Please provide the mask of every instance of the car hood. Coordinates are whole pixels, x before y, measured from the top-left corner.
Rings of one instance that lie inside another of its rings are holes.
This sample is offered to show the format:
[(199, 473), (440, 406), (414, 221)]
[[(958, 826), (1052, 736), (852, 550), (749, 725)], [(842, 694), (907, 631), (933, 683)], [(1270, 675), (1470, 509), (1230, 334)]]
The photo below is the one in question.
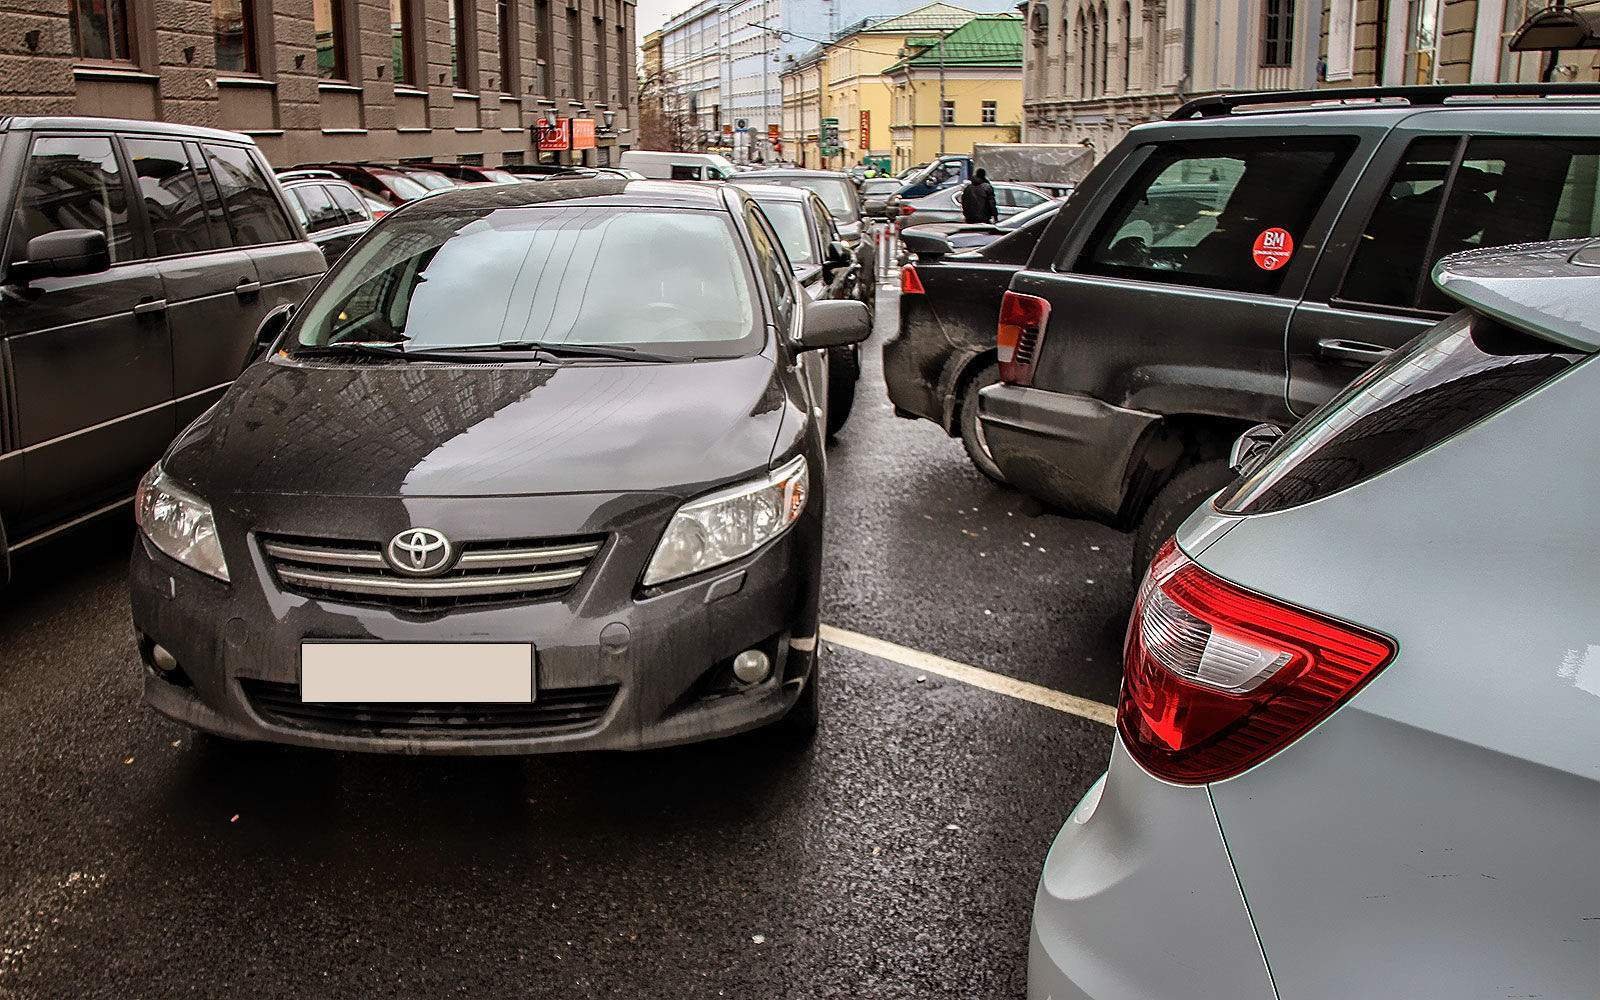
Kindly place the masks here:
[(777, 367), (768, 356), (667, 364), (608, 363), (559, 365), (386, 363), (338, 364), (275, 360), (251, 366), (219, 402), (181, 435), (162, 462), (168, 473), (206, 496), (253, 493), (383, 497), (528, 495), (585, 492), (655, 491), (689, 496), (768, 465), (782, 421), (785, 395)]

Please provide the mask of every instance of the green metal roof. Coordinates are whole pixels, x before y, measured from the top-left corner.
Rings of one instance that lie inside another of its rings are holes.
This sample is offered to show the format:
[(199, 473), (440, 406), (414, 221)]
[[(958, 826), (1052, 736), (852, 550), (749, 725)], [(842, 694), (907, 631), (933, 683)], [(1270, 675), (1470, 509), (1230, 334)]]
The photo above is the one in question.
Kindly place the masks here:
[(1021, 68), (1023, 59), (1023, 18), (1013, 14), (977, 15), (936, 43), (890, 67), (886, 72), (892, 72), (904, 68), (931, 68), (942, 64), (946, 67), (973, 66)]

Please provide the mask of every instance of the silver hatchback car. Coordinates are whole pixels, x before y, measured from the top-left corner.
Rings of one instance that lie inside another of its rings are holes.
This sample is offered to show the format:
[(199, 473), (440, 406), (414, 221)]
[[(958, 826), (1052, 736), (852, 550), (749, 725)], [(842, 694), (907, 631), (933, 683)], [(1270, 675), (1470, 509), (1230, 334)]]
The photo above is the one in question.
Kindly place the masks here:
[(1049, 854), (1035, 903), (1027, 995), (1040, 1000), (1191, 998), (1595, 998), (1600, 985), (1600, 426), (1600, 243), (1573, 242), (1468, 253), (1445, 261), (1435, 279), (1467, 308), (1408, 345), (1257, 456), (1239, 455), (1242, 477), (1189, 519), (1159, 553), (1140, 590), (1128, 632), (1117, 732), (1109, 770), (1076, 807)]

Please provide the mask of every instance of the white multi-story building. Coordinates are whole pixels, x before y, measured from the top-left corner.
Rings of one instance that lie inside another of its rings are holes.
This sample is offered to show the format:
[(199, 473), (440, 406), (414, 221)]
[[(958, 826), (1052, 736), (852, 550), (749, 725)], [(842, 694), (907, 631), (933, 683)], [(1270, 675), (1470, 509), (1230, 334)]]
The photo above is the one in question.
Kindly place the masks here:
[(673, 18), (661, 29), (662, 91), (665, 111), (686, 121), (702, 147), (720, 132), (722, 122), (721, 17), (722, 0), (702, 0), (692, 7)]

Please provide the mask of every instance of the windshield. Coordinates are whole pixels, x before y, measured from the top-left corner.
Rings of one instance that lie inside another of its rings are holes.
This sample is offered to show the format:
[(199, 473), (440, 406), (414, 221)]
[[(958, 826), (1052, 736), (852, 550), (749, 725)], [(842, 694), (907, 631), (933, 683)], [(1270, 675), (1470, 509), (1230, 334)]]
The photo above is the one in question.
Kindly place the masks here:
[(443, 174), (425, 170), (413, 170), (404, 172), (406, 176), (428, 190), (438, 190), (456, 186), (456, 182)]
[(352, 343), (396, 345), (408, 351), (477, 348), (531, 342), (577, 346), (622, 346), (685, 358), (738, 356), (760, 348), (760, 333), (750, 279), (731, 220), (721, 213), (657, 209), (623, 210), (555, 205), (509, 209), (445, 210), (398, 214), (348, 254), (304, 310), (295, 342), (304, 350)]
[(792, 265), (805, 265), (814, 263), (805, 205), (798, 202), (782, 201), (784, 202), (756, 200), (772, 224)]
[(1053, 213), (1059, 208), (1060, 202), (1055, 200), (1043, 202), (1023, 211), (1000, 223), (1000, 228), (1010, 230), (1018, 229), (1039, 218)]
[(383, 171), (373, 174), (397, 197), (403, 201), (410, 201), (425, 196), (429, 190), (410, 177), (396, 172)]
[(511, 184), (520, 183), (521, 179), (517, 175), (501, 170), (491, 169), (483, 170), (483, 176), (489, 181), (500, 184)]
[(892, 193), (899, 190), (901, 183), (895, 179), (868, 179), (862, 186), (862, 193), (869, 195), (878, 195)]

